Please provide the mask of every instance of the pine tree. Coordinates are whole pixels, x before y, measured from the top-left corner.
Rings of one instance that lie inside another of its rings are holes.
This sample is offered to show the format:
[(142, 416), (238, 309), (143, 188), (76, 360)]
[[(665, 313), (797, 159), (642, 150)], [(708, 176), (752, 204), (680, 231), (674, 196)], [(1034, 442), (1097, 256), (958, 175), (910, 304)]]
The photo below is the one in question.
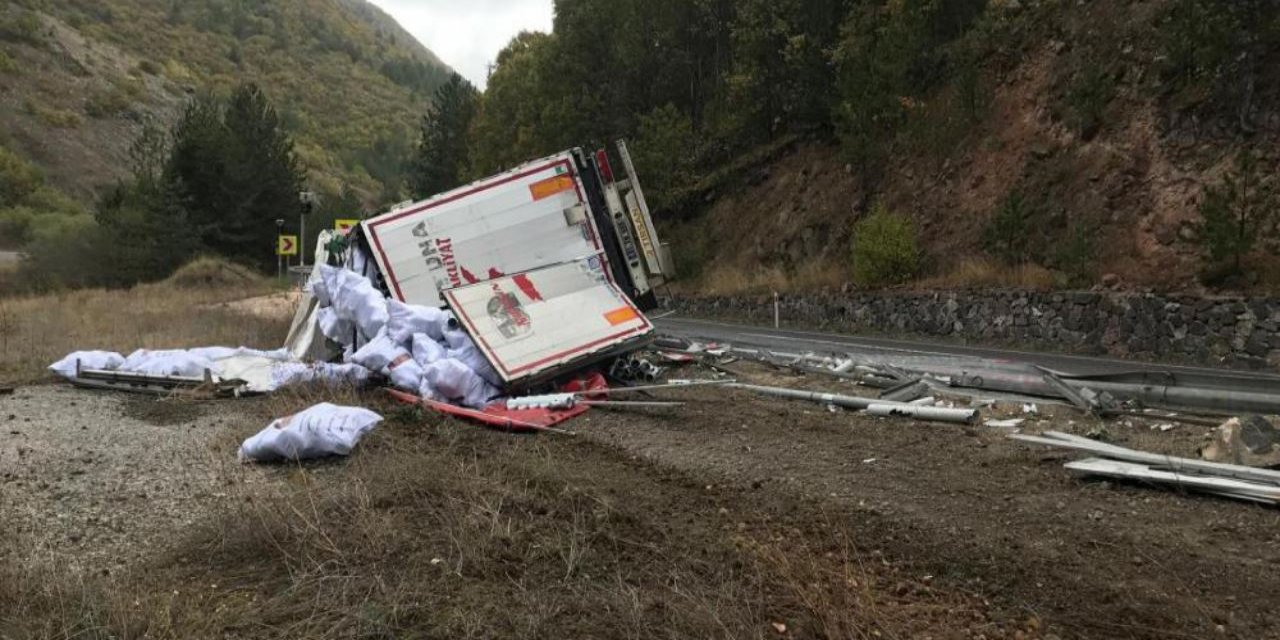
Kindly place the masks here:
[(1203, 220), (1203, 236), (1213, 260), (1228, 263), (1233, 273), (1242, 273), (1243, 257), (1252, 250), (1261, 229), (1265, 227), (1276, 205), (1276, 198), (1270, 184), (1264, 183), (1263, 174), (1254, 151), (1245, 151), (1238, 156), (1233, 170), (1225, 175), (1221, 185), (1207, 188), (1201, 210)]
[(203, 98), (190, 104), (175, 128), (172, 150), (166, 170), (166, 181), (186, 213), (192, 234), (206, 249), (267, 268), (274, 262), (273, 248), (278, 218), (291, 222), (296, 218), (298, 193), (302, 182), (291, 139), (283, 129), (279, 116), (258, 87), (249, 84), (239, 87), (225, 106), (217, 99)]
[(415, 158), (411, 183), (416, 197), (426, 197), (452, 189), (463, 182), (468, 168), (467, 135), (477, 111), (479, 95), (475, 88), (458, 74), (454, 74), (447, 83), (441, 86), (435, 93), (433, 103), (422, 123), (420, 144)]

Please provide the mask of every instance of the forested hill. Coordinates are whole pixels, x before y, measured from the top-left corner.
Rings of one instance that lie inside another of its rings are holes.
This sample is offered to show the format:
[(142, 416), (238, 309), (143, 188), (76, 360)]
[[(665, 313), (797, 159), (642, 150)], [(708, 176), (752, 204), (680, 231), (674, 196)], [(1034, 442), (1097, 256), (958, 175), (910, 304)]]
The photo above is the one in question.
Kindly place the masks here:
[[(557, 0), (553, 34), (523, 34), (500, 54), (484, 95), (454, 110), (474, 117), (441, 117), (437, 123), (465, 123), (465, 146), (443, 131), (426, 139), (441, 142), (430, 166), (457, 170), (432, 173), (434, 188), (566, 147), (627, 136), (687, 281), (704, 288), (766, 290), (811, 284), (875, 286), (941, 278), (946, 286), (1018, 285), (1088, 287), (1102, 281), (1167, 288), (1267, 283), (1280, 291), (1280, 220), (1276, 170), (1280, 163), (1280, 1), (1256, 0)], [(858, 236), (891, 255), (856, 257)]]
[(241, 82), (257, 82), (280, 112), (313, 188), (331, 194), (349, 186), (373, 199), (393, 200), (400, 195), (403, 166), (417, 137), (418, 122), (436, 88), (448, 79), (452, 71), (380, 10), (362, 0), (12, 0), (0, 8), (0, 145), (39, 168), (48, 184), (88, 204), (101, 188), (128, 174), (128, 150), (148, 117), (170, 125), (190, 97), (208, 92), (226, 96)]

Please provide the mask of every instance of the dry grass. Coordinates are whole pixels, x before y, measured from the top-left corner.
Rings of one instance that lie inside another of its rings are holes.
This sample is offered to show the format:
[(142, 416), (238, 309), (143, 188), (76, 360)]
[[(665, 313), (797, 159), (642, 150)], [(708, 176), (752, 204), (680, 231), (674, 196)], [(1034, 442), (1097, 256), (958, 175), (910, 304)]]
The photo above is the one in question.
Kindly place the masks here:
[(760, 267), (748, 269), (732, 266), (714, 266), (695, 282), (683, 286), (681, 290), (706, 295), (726, 295), (759, 294), (776, 292), (793, 293), (839, 288), (848, 280), (847, 271), (842, 267), (823, 260), (813, 260), (792, 271), (787, 271), (774, 267)]
[[(823, 260), (813, 260), (790, 272), (774, 267), (764, 267), (749, 269), (733, 266), (713, 266), (699, 279), (686, 283), (677, 283), (675, 290), (682, 293), (713, 296), (767, 294), (776, 291), (786, 293), (800, 293), (841, 288), (848, 280), (848, 273), (842, 266)], [(1043, 291), (1054, 289), (1056, 283), (1052, 272), (1038, 265), (1028, 264), (1011, 267), (999, 264), (987, 258), (978, 257), (965, 259), (938, 275), (916, 281), (907, 286), (918, 289), (1017, 289)]]
[(999, 264), (985, 257), (964, 258), (956, 265), (933, 277), (918, 281), (912, 286), (922, 289), (1015, 289), (1045, 291), (1053, 289), (1055, 285), (1053, 273), (1044, 267), (1030, 263), (1012, 267)]
[(174, 273), (162, 283), (178, 289), (227, 289), (247, 286), (251, 287), (260, 286), (264, 283), (263, 277), (249, 268), (219, 258), (206, 256), (197, 258), (174, 272)]
[(11, 384), (44, 380), (46, 366), (75, 350), (104, 349), (127, 353), (138, 348), (184, 348), (202, 346), (242, 346), (279, 348), (287, 332), (288, 318), (273, 318), (240, 314), (235, 309), (212, 307), (217, 303), (275, 292), (277, 286), (264, 278), (239, 279), (226, 286), (192, 286), (196, 282), (213, 280), (192, 273), (210, 273), (207, 264), (198, 271), (182, 270), (170, 281), (123, 290), (80, 290), (53, 294), (4, 298), (0, 299), (0, 379)]

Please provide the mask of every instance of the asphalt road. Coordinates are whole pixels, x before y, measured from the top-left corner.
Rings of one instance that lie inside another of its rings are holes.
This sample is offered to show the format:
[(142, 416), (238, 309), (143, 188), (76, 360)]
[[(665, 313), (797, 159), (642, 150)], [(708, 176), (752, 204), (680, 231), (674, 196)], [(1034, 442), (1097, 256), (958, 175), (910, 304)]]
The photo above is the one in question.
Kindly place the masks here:
[(659, 331), (668, 335), (724, 343), (743, 348), (760, 348), (782, 352), (851, 353), (900, 361), (927, 358), (944, 358), (990, 365), (1030, 364), (1072, 375), (1098, 375), (1150, 371), (1167, 372), (1189, 380), (1193, 379), (1204, 385), (1222, 388), (1246, 387), (1260, 389), (1280, 390), (1280, 375), (1215, 368), (1171, 365), (1132, 360), (949, 344), (907, 339), (896, 339), (745, 325), (673, 316), (666, 316), (655, 321)]

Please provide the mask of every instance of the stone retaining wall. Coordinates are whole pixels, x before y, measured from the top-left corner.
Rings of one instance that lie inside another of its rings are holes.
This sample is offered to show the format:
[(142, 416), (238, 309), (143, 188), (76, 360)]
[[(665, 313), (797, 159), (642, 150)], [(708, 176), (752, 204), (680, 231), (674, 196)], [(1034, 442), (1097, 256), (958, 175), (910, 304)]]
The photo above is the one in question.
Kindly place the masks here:
[[(1280, 298), (1213, 298), (1135, 293), (989, 291), (981, 292), (896, 292), (787, 295), (780, 298), (783, 325), (880, 334), (903, 334), (956, 340), (980, 344), (1012, 344), (1043, 347), (1061, 351), (1243, 368), (1280, 370)], [(732, 296), (728, 297), (679, 297), (672, 302), (675, 309), (690, 316), (716, 317), (760, 324), (773, 323), (772, 296)]]

